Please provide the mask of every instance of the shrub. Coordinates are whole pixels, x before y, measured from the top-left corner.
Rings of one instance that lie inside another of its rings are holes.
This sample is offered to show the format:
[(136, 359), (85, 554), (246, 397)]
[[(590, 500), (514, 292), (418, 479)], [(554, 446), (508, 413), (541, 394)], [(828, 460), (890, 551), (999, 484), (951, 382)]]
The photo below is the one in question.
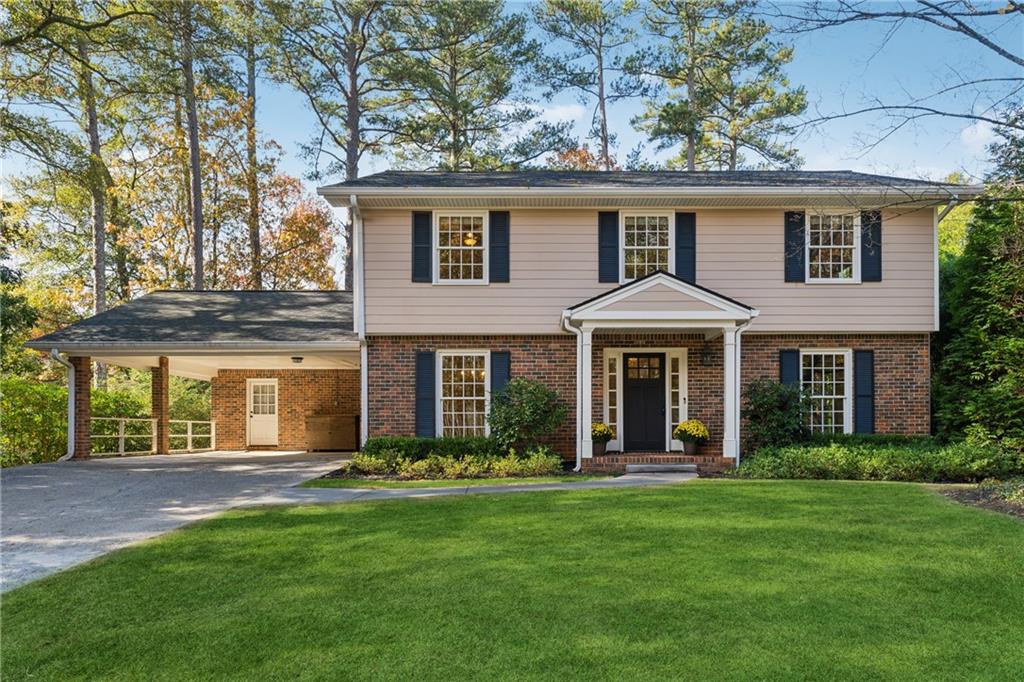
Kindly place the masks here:
[(355, 474), (370, 475), (386, 475), (393, 472), (397, 464), (398, 459), (390, 460), (383, 457), (370, 455), (363, 453), (355, 453), (348, 466), (348, 471)]
[(525, 457), (519, 456), (514, 450), (501, 457), (485, 456), (472, 456), (458, 457), (447, 455), (443, 456), (434, 454), (415, 460), (403, 457), (396, 450), (383, 450), (375, 455), (357, 453), (347, 467), (348, 474), (370, 476), (396, 476), (402, 479), (456, 479), (492, 476), (499, 477), (515, 477), (549, 475), (559, 472), (561, 468), (561, 458), (543, 446), (528, 452)]
[(0, 380), (0, 419), (2, 423), (0, 430), (0, 463), (3, 467), (56, 460), (66, 452), (67, 442), (67, 392), (63, 386), (55, 383), (44, 383), (13, 376)]
[(736, 475), (752, 478), (825, 479), (874, 480), (934, 482), (972, 482), (990, 478), (1002, 478), (1024, 474), (1024, 457), (997, 446), (962, 443), (944, 445), (923, 441), (907, 445), (873, 444), (866, 440), (859, 443), (834, 442), (823, 445), (813, 444), (762, 449), (741, 464)]
[(414, 461), (427, 458), (431, 455), (448, 456), (459, 458), (475, 455), (486, 456), (496, 456), (502, 453), (495, 439), (487, 437), (449, 437), (435, 438), (408, 436), (379, 436), (368, 439), (362, 449), (363, 454), (374, 455), (387, 451), (396, 452), (402, 457)]
[(806, 441), (810, 434), (807, 422), (806, 402), (802, 392), (798, 387), (787, 385), (768, 379), (759, 379), (750, 383), (745, 390), (746, 400), (740, 414), (747, 423), (743, 430), (745, 451), (753, 453), (767, 446), (779, 447)]
[(493, 397), (490, 413), (488, 419), (493, 436), (504, 451), (514, 447), (531, 448), (535, 446), (544, 438), (551, 435), (563, 422), (567, 413), (566, 407), (560, 403), (558, 394), (540, 382), (517, 377), (508, 382), (503, 390)]

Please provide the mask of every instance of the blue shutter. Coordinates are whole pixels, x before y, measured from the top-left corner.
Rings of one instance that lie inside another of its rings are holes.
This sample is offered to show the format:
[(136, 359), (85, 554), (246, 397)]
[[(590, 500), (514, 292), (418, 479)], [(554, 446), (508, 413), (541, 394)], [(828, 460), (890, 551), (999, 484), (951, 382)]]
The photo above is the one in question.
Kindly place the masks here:
[(858, 433), (870, 434), (875, 432), (874, 413), (874, 361), (873, 350), (855, 350), (853, 354), (854, 358), (854, 431)]
[(436, 371), (435, 354), (429, 351), (422, 351), (416, 353), (415, 402), (415, 427), (417, 436), (426, 437), (434, 437), (436, 428), (436, 382), (435, 375)]
[(800, 355), (798, 350), (788, 349), (779, 350), (779, 380), (781, 384), (788, 385), (794, 385), (800, 388)]
[(432, 282), (432, 212), (413, 212), (412, 217), (412, 282)]
[(675, 214), (675, 276), (694, 284), (696, 280), (696, 227), (695, 213), (684, 213), (680, 212)]
[(491, 386), (492, 398), (504, 389), (510, 378), (511, 372), (511, 354), (507, 351), (491, 352), (490, 356)]
[(506, 211), (490, 211), (489, 216), (489, 236), (490, 240), (489, 253), (489, 282), (510, 282), (509, 254), (510, 224), (510, 213)]
[(805, 282), (805, 212), (785, 212), (784, 242), (784, 282)]
[(599, 282), (619, 283), (619, 225), (618, 212), (599, 212), (598, 216), (599, 230)]
[(873, 282), (882, 281), (882, 220), (880, 211), (866, 211), (861, 213), (861, 281), (869, 281)]

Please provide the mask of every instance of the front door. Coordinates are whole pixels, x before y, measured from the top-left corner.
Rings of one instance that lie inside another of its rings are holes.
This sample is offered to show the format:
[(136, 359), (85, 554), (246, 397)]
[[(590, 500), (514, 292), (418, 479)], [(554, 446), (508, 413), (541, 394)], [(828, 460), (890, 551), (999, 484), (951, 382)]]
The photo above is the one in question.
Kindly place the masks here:
[(665, 355), (661, 353), (632, 353), (623, 355), (625, 374), (623, 378), (624, 400), (624, 450), (629, 451), (666, 451), (665, 379)]
[(249, 379), (248, 384), (248, 444), (255, 446), (269, 446), (278, 444), (278, 387), (276, 379)]

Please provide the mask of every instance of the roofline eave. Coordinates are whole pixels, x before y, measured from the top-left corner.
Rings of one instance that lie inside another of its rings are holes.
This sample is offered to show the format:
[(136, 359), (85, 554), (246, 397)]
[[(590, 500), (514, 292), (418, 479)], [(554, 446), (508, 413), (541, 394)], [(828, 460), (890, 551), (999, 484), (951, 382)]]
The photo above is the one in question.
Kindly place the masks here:
[(117, 342), (111, 343), (93, 342), (70, 342), (35, 340), (25, 343), (25, 347), (35, 350), (44, 351), (56, 349), (60, 352), (81, 355), (96, 353), (106, 354), (115, 353), (126, 355), (205, 355), (236, 354), (241, 351), (256, 354), (278, 354), (296, 352), (358, 352), (360, 347), (358, 340), (354, 338), (350, 341), (312, 342), (295, 343), (263, 342), (198, 342), (176, 343), (154, 342)]

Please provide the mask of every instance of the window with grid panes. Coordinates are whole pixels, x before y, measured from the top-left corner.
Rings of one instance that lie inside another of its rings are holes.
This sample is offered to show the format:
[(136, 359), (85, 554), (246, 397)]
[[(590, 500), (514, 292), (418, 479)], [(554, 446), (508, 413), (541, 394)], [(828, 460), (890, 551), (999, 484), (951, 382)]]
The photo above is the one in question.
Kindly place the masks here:
[(485, 232), (485, 217), (480, 214), (459, 215), (455, 214), (439, 214), (437, 228), (438, 282), (483, 282), (485, 278), (485, 261), (486, 255)]
[(272, 415), (276, 413), (276, 386), (272, 384), (254, 384), (252, 387), (252, 413), (258, 415)]
[(626, 281), (637, 279), (659, 270), (669, 271), (670, 241), (670, 227), (668, 215), (624, 215), (623, 222), (623, 241), (624, 277)]
[(617, 436), (617, 423), (619, 406), (618, 393), (618, 357), (610, 355), (607, 359), (607, 367), (606, 376), (607, 386), (606, 390), (607, 402), (607, 422), (612, 431), (612, 435), (613, 441)]
[(848, 353), (843, 351), (809, 352), (801, 353), (801, 386), (809, 395), (809, 425), (812, 431), (827, 433), (843, 433), (847, 431), (847, 415), (849, 407), (850, 370)]
[(441, 358), (440, 408), (442, 436), (486, 436), (487, 399), (486, 395), (487, 381), (486, 371), (487, 357), (485, 353), (442, 353)]
[(809, 213), (808, 218), (807, 233), (808, 247), (807, 256), (809, 281), (853, 280), (856, 276), (857, 240), (857, 232), (859, 225), (859, 216), (851, 214), (819, 214)]

